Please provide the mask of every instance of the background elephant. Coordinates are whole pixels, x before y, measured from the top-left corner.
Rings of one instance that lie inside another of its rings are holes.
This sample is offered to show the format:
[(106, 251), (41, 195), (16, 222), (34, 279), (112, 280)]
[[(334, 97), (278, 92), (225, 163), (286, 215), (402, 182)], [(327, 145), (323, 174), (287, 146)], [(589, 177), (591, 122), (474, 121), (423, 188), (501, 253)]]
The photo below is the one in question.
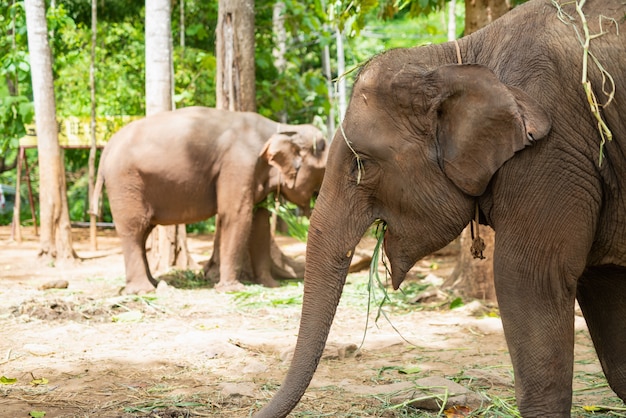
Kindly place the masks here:
[[(116, 133), (107, 144), (101, 156), (95, 195), (99, 195), (104, 181), (107, 188), (111, 210), (117, 232), (122, 242), (126, 274), (125, 293), (139, 293), (153, 290), (156, 283), (150, 272), (146, 256), (145, 242), (154, 226), (197, 222), (218, 214), (220, 234), (220, 279), (216, 289), (231, 290), (242, 287), (237, 278), (252, 229), (254, 205), (276, 191), (309, 213), (311, 196), (319, 189), (323, 177), (327, 152), (322, 132), (311, 125), (288, 125), (275, 122), (255, 113), (233, 112), (201, 107), (191, 107), (157, 114), (129, 124)], [(267, 269), (255, 277), (259, 283), (268, 286), (277, 285)]]
[(285, 417), (298, 402), (317, 367), (339, 301), (354, 248), (375, 219), (386, 222), (384, 246), (391, 268), (391, 281), (396, 290), (416, 261), (455, 239), (480, 208), (480, 218), (496, 230), (494, 262), (495, 285), (506, 338), (514, 368), (517, 403), (523, 417), (570, 417), (572, 391), (575, 298), (580, 304), (602, 366), (611, 387), (623, 401), (626, 397), (626, 37), (624, 31), (626, 5), (619, 0), (588, 0), (583, 8), (592, 34), (605, 33), (591, 40), (591, 51), (616, 84), (613, 101), (606, 105), (610, 85), (590, 58), (587, 76), (601, 105), (601, 117), (612, 132), (613, 140), (604, 144), (604, 157), (599, 165), (602, 137), (581, 82), (583, 50), (574, 26), (583, 34), (580, 18), (572, 3), (563, 3), (561, 12), (550, 0), (531, 0), (475, 34), (451, 43), (417, 48), (391, 50), (370, 60), (358, 75), (343, 125), (331, 143), (325, 177), (311, 219), (307, 247), (302, 314), (295, 354), (284, 383), (271, 401), (257, 416), (265, 418)]

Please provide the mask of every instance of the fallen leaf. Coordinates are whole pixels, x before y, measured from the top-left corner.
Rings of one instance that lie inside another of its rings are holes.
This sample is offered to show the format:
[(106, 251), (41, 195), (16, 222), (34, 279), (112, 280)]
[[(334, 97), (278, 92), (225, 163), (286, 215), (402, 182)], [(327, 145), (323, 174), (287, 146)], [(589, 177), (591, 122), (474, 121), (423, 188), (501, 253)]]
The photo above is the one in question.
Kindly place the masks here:
[(464, 305), (462, 298), (459, 297), (455, 299), (450, 303), (449, 309), (452, 310), (456, 308), (458, 308)]
[(41, 418), (45, 417), (46, 413), (47, 412), (41, 411), (30, 411), (29, 414), (30, 417), (33, 418)]
[(31, 385), (35, 386), (48, 384), (48, 379), (44, 378), (41, 378), (37, 379), (33, 379), (30, 383)]
[(456, 405), (445, 410), (444, 411), (446, 418), (460, 418), (468, 416), (471, 412), (471, 410), (469, 407), (465, 406)]
[(397, 371), (401, 374), (413, 374), (418, 373), (422, 370), (418, 367), (416, 366), (414, 367), (402, 368)]
[(17, 379), (15, 378), (10, 378), (3, 376), (1, 376), (0, 379), (0, 384), (9, 385), (15, 384), (17, 381)]
[(113, 322), (138, 322), (142, 320), (143, 318), (143, 314), (139, 311), (127, 311), (129, 312), (124, 312), (114, 316), (111, 318)]
[(590, 412), (611, 411), (626, 411), (626, 407), (611, 406), (599, 405), (585, 405), (582, 407), (585, 411)]

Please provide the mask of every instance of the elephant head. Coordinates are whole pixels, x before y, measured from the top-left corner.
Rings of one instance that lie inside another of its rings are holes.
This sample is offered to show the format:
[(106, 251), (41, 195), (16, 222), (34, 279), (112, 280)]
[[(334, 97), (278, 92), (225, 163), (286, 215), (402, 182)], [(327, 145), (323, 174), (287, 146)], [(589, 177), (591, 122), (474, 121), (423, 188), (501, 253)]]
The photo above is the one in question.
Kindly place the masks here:
[(455, 239), (472, 218), (476, 197), (484, 193), (495, 173), (517, 152), (546, 136), (551, 126), (550, 120), (535, 100), (517, 88), (505, 85), (486, 67), (478, 65), (443, 65), (435, 68), (391, 55), (405, 53), (391, 51), (371, 61), (358, 76), (344, 122), (331, 143), (325, 177), (311, 218), (307, 248), (302, 315), (295, 354), (287, 376), (280, 389), (268, 405), (258, 413), (258, 417), (284, 417), (296, 405), (309, 383), (320, 359), (341, 294), (354, 249), (369, 226), (377, 219), (386, 222), (385, 250), (390, 263), (393, 287), (397, 289), (414, 263)]
[(299, 125), (295, 131), (286, 131), (273, 134), (266, 142), (260, 154), (261, 158), (268, 162), (274, 169), (270, 177), (270, 186), (290, 201), (297, 205), (308, 215), (310, 211), (310, 201), (314, 194), (319, 191), (324, 175), (327, 156), (327, 150), (326, 143), (320, 130), (311, 125)]

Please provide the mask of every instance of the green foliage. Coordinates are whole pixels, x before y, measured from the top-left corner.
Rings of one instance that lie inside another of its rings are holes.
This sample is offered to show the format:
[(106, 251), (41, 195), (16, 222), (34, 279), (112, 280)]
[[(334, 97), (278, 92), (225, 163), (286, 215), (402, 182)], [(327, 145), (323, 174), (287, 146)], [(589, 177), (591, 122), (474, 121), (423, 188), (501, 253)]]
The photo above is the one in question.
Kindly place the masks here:
[(274, 64), (273, 49), (275, 45), (272, 22), (272, 9), (274, 1), (257, 1), (255, 22), (256, 30), (256, 72), (257, 104), (259, 113), (274, 120), (280, 120), (284, 117), (284, 121), (290, 123), (310, 123), (316, 120), (324, 120), (330, 109), (325, 79), (322, 73), (321, 58), (321, 42), (327, 42), (329, 34), (323, 34), (324, 16), (318, 6), (318, 2), (300, 2), (292, 0), (285, 1), (285, 28), (288, 34), (285, 57), (286, 65), (283, 71), (279, 71)]
[(30, 73), (30, 67), (26, 50), (27, 42), (25, 16), (23, 5), (20, 1), (14, 5), (10, 0), (0, 0), (0, 80), (6, 80), (0, 84), (0, 158), (11, 157), (17, 147), (17, 139), (25, 134), (24, 124), (32, 122), (34, 109), (31, 98)]

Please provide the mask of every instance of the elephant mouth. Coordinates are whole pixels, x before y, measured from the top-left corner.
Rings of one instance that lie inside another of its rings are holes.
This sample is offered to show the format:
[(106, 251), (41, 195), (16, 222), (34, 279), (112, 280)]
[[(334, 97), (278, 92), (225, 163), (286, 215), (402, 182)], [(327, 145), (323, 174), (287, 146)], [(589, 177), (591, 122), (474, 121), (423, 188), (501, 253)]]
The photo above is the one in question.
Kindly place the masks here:
[(405, 278), (407, 273), (414, 264), (415, 261), (410, 259), (410, 256), (403, 251), (402, 242), (402, 238), (394, 235), (385, 224), (382, 234), (378, 239), (383, 239), (382, 246), (385, 256), (389, 261), (389, 267), (392, 285), (394, 290), (398, 290)]

